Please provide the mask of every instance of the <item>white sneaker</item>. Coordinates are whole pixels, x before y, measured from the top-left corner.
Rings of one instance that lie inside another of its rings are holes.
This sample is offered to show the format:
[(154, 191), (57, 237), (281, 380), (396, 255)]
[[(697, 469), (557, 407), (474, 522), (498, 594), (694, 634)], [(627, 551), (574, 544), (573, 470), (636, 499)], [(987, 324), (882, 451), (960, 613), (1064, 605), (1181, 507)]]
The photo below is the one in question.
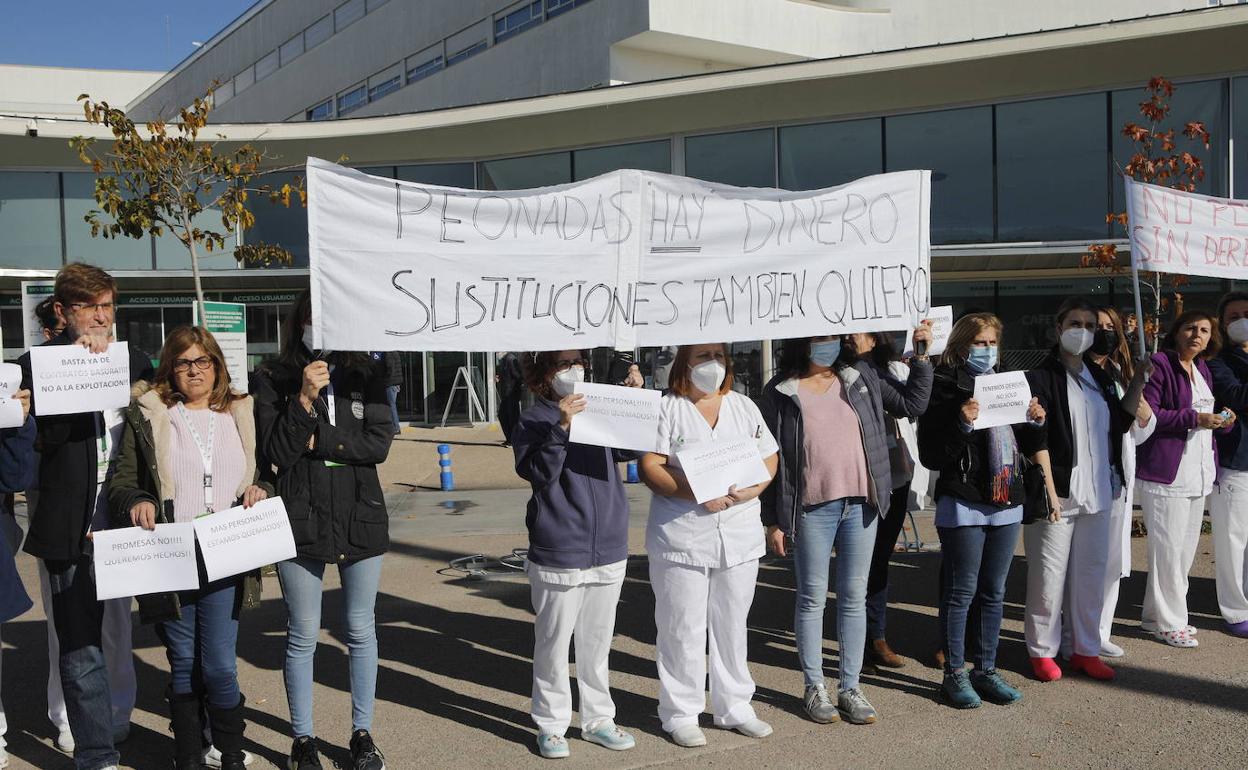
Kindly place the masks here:
[(706, 737), (702, 730), (696, 725), (688, 725), (686, 726), (677, 728), (669, 733), (672, 740), (676, 745), (688, 748), (706, 746)]
[(9, 763), (9, 756), (6, 749), (2, 746), (0, 746), (0, 768), (8, 767)]
[(757, 717), (742, 724), (734, 726), (731, 729), (741, 734), (751, 738), (762, 738), (771, 735), (773, 731), (772, 726)]
[(68, 726), (59, 729), (58, 735), (55, 741), (55, 745), (58, 750), (67, 754), (72, 754), (75, 748), (75, 742), (70, 728)]
[(1125, 653), (1124, 649), (1109, 640), (1106, 640), (1101, 643), (1100, 652), (1101, 656), (1115, 658), (1125, 657)]
[[(203, 757), (203, 762), (208, 768), (219, 769), (221, 766), (221, 752), (214, 746), (210, 745), (204, 752)], [(244, 749), (244, 766), (250, 766), (255, 760), (255, 756)]]

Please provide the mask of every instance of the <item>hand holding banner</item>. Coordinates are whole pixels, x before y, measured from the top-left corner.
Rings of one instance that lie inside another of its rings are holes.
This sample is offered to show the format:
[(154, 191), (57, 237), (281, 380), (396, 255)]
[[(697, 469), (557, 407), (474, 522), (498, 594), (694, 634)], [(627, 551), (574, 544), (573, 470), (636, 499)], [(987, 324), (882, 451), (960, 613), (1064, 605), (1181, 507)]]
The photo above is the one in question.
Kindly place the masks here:
[(265, 499), (248, 508), (240, 506), (223, 511), (198, 517), (194, 521), (194, 527), (209, 580), (213, 581), (250, 571), (263, 566), (294, 558), (297, 553), (287, 512), (280, 497)]
[(137, 527), (97, 531), (93, 533), (94, 561), (98, 601), (155, 593), (195, 590), (200, 587), (194, 546), (195, 538), (191, 523), (176, 524), (157, 524), (153, 532)]
[(975, 379), (974, 397), (979, 405), (979, 415), (972, 427), (977, 430), (992, 427), (1028, 422), (1027, 413), (1032, 395), (1024, 372), (1005, 372), (1007, 373), (979, 375)]
[(727, 494), (730, 487), (744, 488), (767, 481), (771, 478), (758, 449), (758, 440), (751, 438), (700, 444), (676, 452), (676, 457), (699, 504)]
[(14, 364), (2, 363), (0, 367), (0, 429), (20, 427), (24, 422), (21, 403), (12, 397), (20, 389), (21, 377), (21, 368)]
[(124, 342), (113, 342), (104, 354), (94, 354), (77, 345), (43, 345), (29, 349), (33, 383), (32, 394), (37, 414), (41, 416), (82, 413), (124, 408), (130, 403), (130, 377), (128, 344)]
[(590, 383), (578, 383), (574, 392), (587, 396), (586, 410), (574, 416), (571, 422), (570, 440), (578, 443), (641, 451), (653, 452), (656, 447), (661, 398), (661, 393), (657, 390)]

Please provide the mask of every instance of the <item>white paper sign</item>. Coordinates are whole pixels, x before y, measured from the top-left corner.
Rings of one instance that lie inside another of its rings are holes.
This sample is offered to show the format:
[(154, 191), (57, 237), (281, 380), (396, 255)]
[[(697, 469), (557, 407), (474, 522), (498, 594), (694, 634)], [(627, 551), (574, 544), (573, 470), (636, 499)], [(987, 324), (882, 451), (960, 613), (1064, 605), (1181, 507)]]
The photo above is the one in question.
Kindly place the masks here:
[(200, 587), (195, 552), (195, 535), (190, 523), (158, 524), (153, 532), (139, 527), (95, 531), (93, 535), (97, 598), (101, 600), (155, 593), (195, 590)]
[(909, 329), (927, 315), (930, 305), (930, 171), (902, 171), (870, 176), (839, 187), (800, 192), (735, 187), (646, 171), (622, 170), (568, 185), (513, 191), (485, 191), (432, 186), (373, 176), (311, 157), (307, 162), (309, 248), (314, 347), (340, 350), (479, 351), (655, 346)]
[(756, 439), (747, 439), (699, 444), (677, 452), (676, 457), (699, 504), (727, 494), (730, 487), (745, 488), (769, 480), (771, 476), (763, 462)]
[(247, 509), (240, 506), (217, 513), (201, 516), (194, 520), (194, 527), (209, 580), (214, 581), (294, 558), (296, 549), (287, 513), (280, 496), (262, 501)]
[(0, 429), (20, 427), (23, 423), (21, 403), (11, 397), (20, 389), (21, 377), (21, 369), (17, 364), (0, 363)]
[[(933, 357), (942, 354), (946, 347), (953, 325), (953, 306), (933, 306), (926, 316), (926, 320), (931, 320), (932, 339), (929, 343), (926, 354)], [(903, 353), (903, 357), (914, 355), (915, 351), (912, 334), (907, 336)]]
[(624, 449), (652, 452), (656, 449), (661, 394), (658, 390), (591, 383), (577, 383), (575, 392), (587, 396), (586, 410), (574, 416), (571, 422), (570, 440), (577, 443)]
[(43, 345), (30, 349), (33, 387), (32, 392), (36, 413), (41, 416), (82, 413), (124, 408), (130, 403), (130, 379), (128, 342), (113, 342), (105, 353), (96, 355), (77, 345)]
[(1027, 413), (1032, 394), (1024, 372), (1019, 371), (996, 374), (979, 375), (975, 378), (974, 399), (978, 402), (979, 415), (972, 426), (976, 430), (1004, 425), (1009, 425), (1027, 422)]
[(1196, 275), (1235, 280), (1248, 280), (1248, 200), (1220, 198), (1137, 182), (1124, 175), (1132, 261), (1139, 270)]

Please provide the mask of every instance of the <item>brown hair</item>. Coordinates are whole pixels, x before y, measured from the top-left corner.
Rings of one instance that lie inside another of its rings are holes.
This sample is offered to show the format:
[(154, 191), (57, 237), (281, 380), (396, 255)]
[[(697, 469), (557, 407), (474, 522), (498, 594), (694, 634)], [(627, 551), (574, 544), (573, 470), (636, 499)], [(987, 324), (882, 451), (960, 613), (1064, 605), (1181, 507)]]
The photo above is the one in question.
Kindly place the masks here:
[(1162, 341), (1161, 348), (1165, 350), (1176, 350), (1176, 333), (1185, 326), (1199, 320), (1205, 320), (1209, 322), (1211, 327), (1210, 339), (1205, 349), (1197, 358), (1211, 358), (1217, 355), (1221, 348), (1221, 339), (1220, 324), (1213, 314), (1207, 311), (1198, 309), (1184, 312), (1173, 322)]
[[(675, 395), (687, 397), (692, 393), (693, 387), (691, 380), (690, 369), (691, 350), (696, 345), (682, 345), (678, 348), (670, 369), (669, 384), (669, 392)], [(733, 361), (728, 343), (719, 343), (724, 355), (724, 365), (726, 369), (726, 374), (718, 392), (722, 394), (731, 391), (734, 380)]]
[[(521, 355), (522, 376), (527, 387), (535, 394), (549, 400), (555, 401), (559, 400), (551, 387), (550, 381), (563, 350), (529, 352)], [(589, 350), (578, 350), (579, 357), (588, 361), (589, 357)]]
[(1107, 315), (1110, 319), (1117, 337), (1117, 343), (1106, 360), (1117, 368), (1117, 372), (1111, 371), (1107, 372), (1112, 376), (1116, 376), (1120, 384), (1125, 389), (1134, 377), (1134, 369), (1128, 343), (1120, 314), (1111, 306), (1097, 306), (1096, 313)]
[(65, 306), (75, 303), (89, 302), (104, 292), (110, 292), (115, 302), (117, 294), (116, 280), (109, 273), (98, 267), (83, 263), (70, 263), (61, 268), (56, 275), (53, 296), (54, 300)]
[(1218, 321), (1222, 331), (1225, 332), (1225, 316), (1227, 307), (1233, 302), (1248, 301), (1248, 292), (1242, 291), (1232, 291), (1224, 295), (1219, 302), (1217, 313)]
[[(976, 336), (985, 328), (992, 328), (1001, 336), (1004, 327), (1001, 321), (995, 314), (985, 312), (965, 314), (954, 324), (941, 359), (941, 363), (956, 367), (966, 362), (971, 344)], [(1000, 338), (998, 344), (998, 360), (1000, 360)]]
[(214, 363), (215, 381), (209, 404), (213, 411), (225, 411), (231, 403), (245, 397), (233, 390), (223, 354), (213, 335), (203, 327), (181, 326), (171, 331), (165, 341), (160, 354), (160, 363), (155, 374), (153, 388), (166, 406), (170, 407), (183, 400), (183, 395), (175, 390), (173, 368), (177, 357), (194, 345), (199, 345)]

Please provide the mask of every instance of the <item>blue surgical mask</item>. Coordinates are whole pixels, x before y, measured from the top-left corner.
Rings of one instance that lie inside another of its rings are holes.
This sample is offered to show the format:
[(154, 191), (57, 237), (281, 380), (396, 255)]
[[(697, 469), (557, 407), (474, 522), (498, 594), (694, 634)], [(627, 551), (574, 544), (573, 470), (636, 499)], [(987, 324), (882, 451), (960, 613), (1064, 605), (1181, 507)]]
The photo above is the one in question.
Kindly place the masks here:
[(811, 362), (818, 366), (825, 367), (831, 367), (839, 357), (841, 348), (841, 341), (837, 339), (827, 341), (811, 342), (810, 347), (810, 358)]
[(977, 374), (983, 374), (989, 372), (997, 363), (997, 356), (998, 352), (996, 346), (978, 346), (969, 348), (966, 364), (968, 369)]

